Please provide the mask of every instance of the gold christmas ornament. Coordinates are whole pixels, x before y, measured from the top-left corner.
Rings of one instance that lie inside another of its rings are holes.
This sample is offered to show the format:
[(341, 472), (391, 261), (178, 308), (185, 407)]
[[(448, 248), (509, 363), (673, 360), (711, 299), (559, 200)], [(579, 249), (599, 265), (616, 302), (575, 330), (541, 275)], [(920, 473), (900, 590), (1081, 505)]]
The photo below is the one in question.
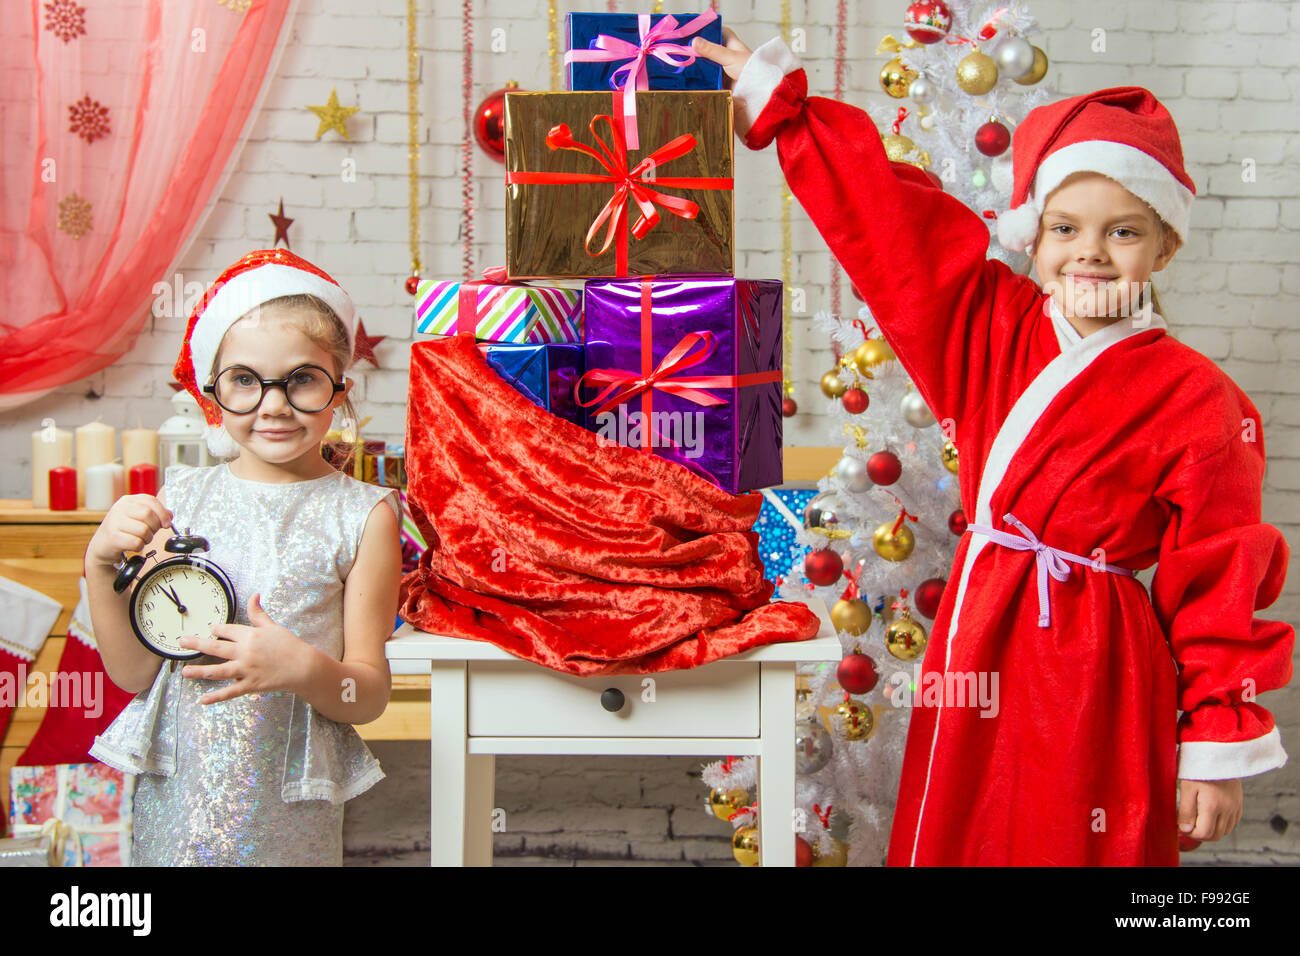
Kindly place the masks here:
[(905, 135), (891, 133), (882, 136), (882, 141), (888, 158), (892, 161), (903, 162), (905, 156), (916, 148), (915, 142)]
[(874, 719), (869, 708), (857, 700), (848, 700), (835, 707), (830, 714), (832, 728), (838, 736), (851, 741), (860, 741), (870, 736), (874, 725)]
[(880, 525), (875, 531), (873, 537), (873, 545), (877, 553), (887, 560), (898, 562), (905, 560), (913, 553), (915, 546), (915, 536), (905, 520), (899, 527), (897, 533), (893, 529), (897, 519), (893, 519)]
[(872, 619), (872, 611), (865, 601), (858, 599), (840, 599), (833, 607), (831, 611), (832, 622), (837, 631), (845, 632), (855, 636), (863, 634), (869, 629)]
[(320, 106), (309, 105), (305, 106), (319, 117), (320, 123), (314, 139), (319, 140), (325, 132), (332, 129), (337, 131), (346, 140), (350, 140), (345, 121), (349, 117), (359, 111), (359, 107), (342, 107), (338, 101), (336, 89), (332, 88), (327, 104)]
[(898, 617), (886, 628), (886, 647), (893, 656), (901, 660), (908, 661), (918, 658), (924, 653), (927, 637), (925, 630), (910, 617), (910, 609), (904, 607), (898, 611)]
[(891, 347), (882, 339), (867, 339), (852, 353), (854, 366), (864, 375), (871, 375), (871, 369), (887, 361), (896, 360), (896, 356)]
[(746, 790), (742, 788), (725, 789), (715, 788), (710, 791), (709, 798), (709, 809), (716, 818), (726, 821), (735, 812), (748, 804), (748, 795)]
[(971, 95), (983, 95), (991, 91), (998, 83), (998, 71), (995, 61), (987, 55), (977, 50), (969, 54), (960, 61), (956, 69), (957, 83), (963, 91)]
[(916, 71), (904, 67), (900, 59), (896, 57), (884, 66), (880, 73), (880, 83), (887, 94), (894, 98), (906, 98), (911, 84), (919, 75)]
[(820, 382), (820, 386), (823, 393), (827, 398), (836, 399), (840, 398), (847, 390), (847, 386), (840, 377), (837, 369), (832, 369), (823, 375)]
[(1016, 83), (1022, 85), (1031, 85), (1040, 81), (1045, 75), (1049, 65), (1047, 57), (1041, 48), (1034, 46), (1034, 63), (1029, 73), (1015, 79)]
[(832, 848), (824, 853), (818, 853), (816, 843), (813, 844), (814, 855), (811, 867), (843, 867), (847, 865), (848, 851), (848, 845), (832, 837), (831, 840)]
[(941, 454), (943, 463), (946, 469), (954, 475), (958, 473), (958, 451), (956, 445), (951, 441), (945, 441)]
[(733, 854), (738, 863), (744, 866), (758, 866), (760, 859), (758, 836), (758, 827), (751, 825), (738, 827), (733, 835), (732, 844)]

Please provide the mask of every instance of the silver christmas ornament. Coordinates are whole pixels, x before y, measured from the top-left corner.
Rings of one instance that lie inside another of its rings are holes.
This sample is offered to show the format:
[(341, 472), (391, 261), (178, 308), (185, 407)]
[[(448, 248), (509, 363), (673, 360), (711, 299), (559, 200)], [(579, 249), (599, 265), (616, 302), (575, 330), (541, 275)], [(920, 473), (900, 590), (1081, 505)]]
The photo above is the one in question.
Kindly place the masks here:
[(912, 81), (908, 90), (908, 95), (917, 105), (929, 105), (937, 98), (937, 90), (934, 84), (926, 75), (922, 74)]
[(835, 473), (847, 491), (856, 494), (866, 493), (873, 485), (867, 471), (866, 463), (856, 458), (844, 455), (836, 465)]
[(805, 507), (803, 515), (804, 528), (810, 531), (819, 531), (829, 536), (838, 536), (848, 533), (846, 510), (843, 503), (834, 490), (818, 493)]
[(1019, 36), (1007, 36), (994, 50), (993, 57), (998, 67), (999, 74), (1014, 78), (1021, 77), (1033, 70), (1035, 57), (1033, 46)]
[(833, 741), (831, 736), (814, 716), (809, 716), (797, 721), (795, 746), (796, 770), (798, 774), (813, 774), (825, 767), (830, 760), (833, 752)]
[(936, 423), (936, 419), (933, 415), (920, 394), (913, 390), (905, 393), (900, 401), (900, 410), (905, 420), (915, 428), (926, 428)]

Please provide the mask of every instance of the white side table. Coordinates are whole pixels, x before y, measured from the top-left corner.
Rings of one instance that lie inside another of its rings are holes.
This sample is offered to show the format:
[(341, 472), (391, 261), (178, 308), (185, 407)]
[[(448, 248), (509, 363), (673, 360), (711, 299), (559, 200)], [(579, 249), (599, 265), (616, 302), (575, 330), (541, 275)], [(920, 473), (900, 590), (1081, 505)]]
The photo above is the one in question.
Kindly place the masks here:
[[(759, 764), (760, 847), (764, 866), (794, 866), (795, 755), (794, 751), (796, 662), (841, 660), (842, 650), (823, 604), (814, 598), (810, 604), (822, 622), (818, 635), (808, 640), (767, 645), (692, 669), (653, 674), (579, 678), (511, 656), (490, 643), (429, 634), (404, 624), (385, 645), (392, 673), (430, 675), (431, 729), (431, 864), (435, 866), (492, 865), (495, 754), (704, 755), (758, 755)], [(610, 688), (622, 693), (622, 705), (612, 712), (602, 705), (602, 694)]]

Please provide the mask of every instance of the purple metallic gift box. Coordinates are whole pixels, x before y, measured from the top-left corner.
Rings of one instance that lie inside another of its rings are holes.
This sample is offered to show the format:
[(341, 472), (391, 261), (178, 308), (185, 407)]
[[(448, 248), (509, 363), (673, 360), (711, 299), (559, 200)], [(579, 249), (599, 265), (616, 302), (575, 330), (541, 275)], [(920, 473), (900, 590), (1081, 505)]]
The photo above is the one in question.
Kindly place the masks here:
[[(779, 280), (750, 280), (721, 276), (670, 276), (589, 280), (584, 287), (585, 337), (587, 370), (582, 396), (587, 406), (587, 428), (604, 437), (676, 462), (733, 494), (782, 483), (782, 286)], [(637, 379), (657, 374), (657, 387), (634, 391)], [(643, 332), (650, 343), (649, 354), (642, 354)]]

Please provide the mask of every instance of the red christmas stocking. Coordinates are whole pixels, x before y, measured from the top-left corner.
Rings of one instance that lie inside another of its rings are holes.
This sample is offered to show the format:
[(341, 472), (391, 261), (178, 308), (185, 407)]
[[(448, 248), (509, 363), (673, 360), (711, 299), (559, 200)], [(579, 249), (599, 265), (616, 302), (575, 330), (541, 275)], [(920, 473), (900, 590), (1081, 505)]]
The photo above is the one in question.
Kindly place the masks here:
[[(14, 709), (24, 701), (29, 670), (61, 611), (61, 605), (46, 595), (0, 576), (0, 741), (4, 738)], [(8, 811), (0, 806), (0, 835), (6, 832)]]
[(69, 624), (68, 638), (55, 675), (50, 678), (47, 688), (47, 707), (41, 724), (29, 745), (17, 761), (17, 765), (28, 766), (94, 762), (88, 751), (96, 736), (109, 726), (134, 695), (119, 688), (108, 678), (94, 640), (83, 577), (80, 583), (81, 598)]

